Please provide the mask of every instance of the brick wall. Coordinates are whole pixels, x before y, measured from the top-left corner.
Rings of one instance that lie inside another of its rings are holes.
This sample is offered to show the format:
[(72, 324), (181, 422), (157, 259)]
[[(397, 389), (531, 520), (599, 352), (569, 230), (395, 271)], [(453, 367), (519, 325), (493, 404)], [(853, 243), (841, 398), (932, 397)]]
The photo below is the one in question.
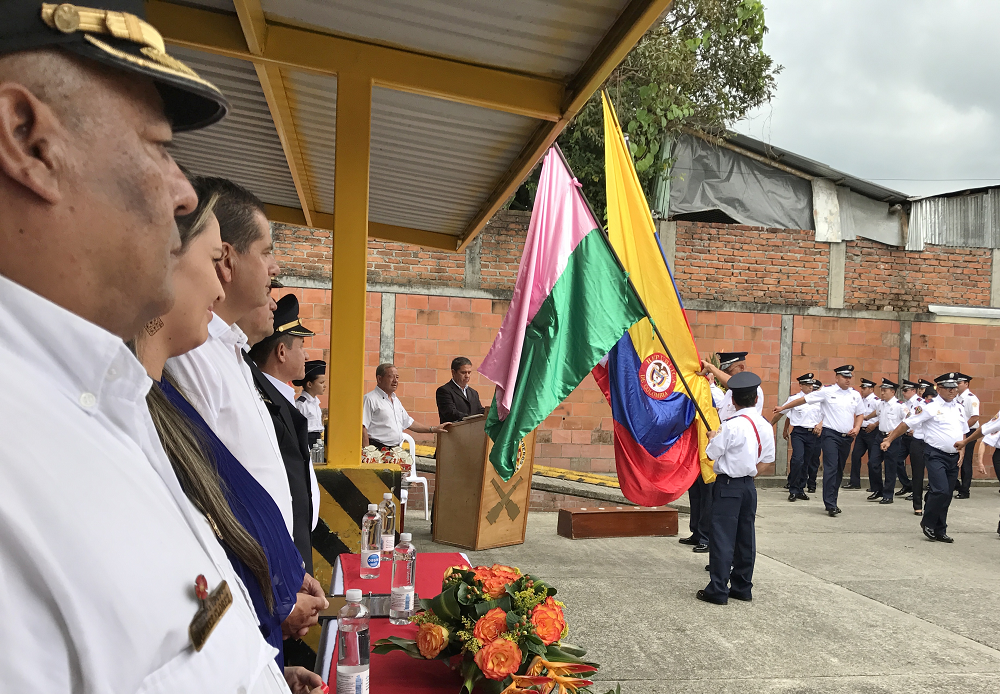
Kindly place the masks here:
[(284, 274), (325, 280), (329, 281), (332, 258), (332, 232), (328, 231), (277, 223), (273, 223), (272, 230), (276, 258)]
[(428, 286), (446, 286), (459, 287), (463, 286), (465, 269), (465, 255), (375, 239), (369, 239), (368, 246), (367, 274), (369, 283), (416, 284)]
[(692, 222), (677, 222), (674, 276), (683, 298), (767, 303), (791, 305), (814, 305), (826, 301), (828, 272), (828, 245), (814, 242), (814, 232)]
[(481, 287), (486, 289), (512, 290), (524, 245), (530, 220), (530, 213), (526, 211), (514, 211), (506, 210), (498, 213), (492, 218), (482, 234), (480, 257), (481, 261)]
[(847, 242), (846, 252), (844, 304), (846, 308), (865, 310), (926, 311), (929, 304), (989, 306), (992, 264), (990, 249), (928, 246), (921, 252), (908, 251), (862, 238)]

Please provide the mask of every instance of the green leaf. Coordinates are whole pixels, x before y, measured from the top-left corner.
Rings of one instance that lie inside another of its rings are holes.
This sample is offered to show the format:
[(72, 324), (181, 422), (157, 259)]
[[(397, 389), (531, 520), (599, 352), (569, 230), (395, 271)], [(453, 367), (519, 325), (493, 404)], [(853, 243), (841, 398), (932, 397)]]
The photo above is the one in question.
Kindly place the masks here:
[(564, 652), (570, 655), (581, 658), (586, 655), (586, 650), (578, 646), (562, 641), (559, 644), (558, 648)]
[(424, 658), (420, 653), (416, 643), (414, 641), (393, 636), (378, 640), (372, 650), (373, 653), (380, 654), (384, 654), (396, 650), (401, 650), (414, 658), (423, 660)]
[(431, 610), (440, 618), (448, 622), (456, 622), (461, 616), (460, 606), (456, 597), (457, 588), (453, 585), (445, 590), (431, 601)]
[(550, 586), (548, 586), (547, 591), (547, 597), (551, 597), (556, 595), (558, 590), (554, 587)]
[(460, 692), (466, 692), (472, 694), (474, 688), (483, 678), (482, 673), (470, 656), (462, 661), (461, 668), (461, 673), (464, 679), (463, 687)]
[(551, 662), (585, 663), (590, 664), (580, 658), (565, 651), (555, 645), (551, 645), (546, 648), (545, 659)]
[(644, 157), (636, 163), (636, 168), (637, 172), (643, 172), (647, 170), (653, 162), (654, 157), (652, 153), (647, 153)]
[(547, 654), (547, 648), (542, 644), (537, 644), (529, 640), (524, 641), (524, 646), (527, 651), (535, 654), (544, 658)]
[(456, 598), (458, 602), (463, 605), (471, 605), (474, 599), (469, 593), (470, 586), (465, 583), (460, 583), (456, 592)]
[(480, 617), (484, 615), (492, 609), (499, 607), (506, 612), (511, 612), (513, 603), (510, 594), (505, 594), (498, 599), (481, 603), (476, 603), (474, 607), (476, 615)]
[(513, 631), (520, 619), (518, 615), (515, 612), (511, 611), (506, 613), (506, 623), (508, 631)]

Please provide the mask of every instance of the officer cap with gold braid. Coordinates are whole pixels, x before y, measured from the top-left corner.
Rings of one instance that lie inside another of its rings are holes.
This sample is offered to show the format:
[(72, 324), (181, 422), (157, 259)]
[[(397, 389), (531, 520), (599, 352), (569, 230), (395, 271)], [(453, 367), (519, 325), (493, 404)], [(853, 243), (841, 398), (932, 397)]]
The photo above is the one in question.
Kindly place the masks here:
[(314, 332), (303, 326), (299, 318), (299, 305), (297, 297), (292, 293), (283, 297), (277, 301), (277, 306), (274, 312), (274, 335), (289, 335), (303, 337), (314, 336)]
[(41, 48), (60, 48), (113, 67), (149, 78), (154, 82), (164, 102), (164, 110), (175, 131), (194, 130), (216, 122), (225, 116), (229, 107), (225, 98), (215, 86), (200, 77), (188, 66), (167, 54), (162, 36), (153, 26), (144, 21), (145, 5), (144, 0), (91, 0), (96, 6), (81, 6), (65, 3), (44, 3), (37, 0), (0, 0), (0, 55)]

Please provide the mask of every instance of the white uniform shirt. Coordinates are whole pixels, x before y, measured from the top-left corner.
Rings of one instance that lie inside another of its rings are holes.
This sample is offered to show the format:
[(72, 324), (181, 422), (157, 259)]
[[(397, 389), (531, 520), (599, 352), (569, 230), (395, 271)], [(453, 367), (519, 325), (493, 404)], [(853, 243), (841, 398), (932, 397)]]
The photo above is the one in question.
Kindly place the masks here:
[[(732, 390), (726, 390), (721, 407), (717, 408), (720, 420), (728, 419), (735, 416), (737, 410), (732, 399)], [(757, 399), (755, 407), (758, 414), (762, 413), (764, 395), (762, 389), (758, 385), (757, 392)]]
[(367, 430), (369, 437), (376, 439), (389, 446), (397, 446), (401, 444), (403, 431), (411, 426), (414, 422), (395, 395), (391, 397), (377, 387), (364, 396), (363, 405), (363, 425)]
[(304, 391), (303, 391), (295, 401), (295, 405), (301, 414), (307, 418), (308, 422), (308, 430), (311, 432), (322, 432), (324, 428), (322, 416), (322, 411), (319, 399)]
[(725, 393), (719, 386), (714, 383), (710, 383), (710, 389), (713, 401), (713, 406), (718, 410), (724, 401), (725, 397)]
[[(812, 429), (822, 421), (821, 407), (817, 404), (806, 403), (785, 411), (788, 417), (789, 423), (792, 427), (803, 427)], [(800, 393), (792, 395), (786, 400), (786, 404), (807, 394), (800, 391)]]
[(876, 411), (878, 404), (881, 400), (875, 393), (871, 393), (867, 396), (863, 397), (863, 401), (865, 405), (865, 411), (863, 414), (866, 416)]
[(756, 476), (758, 463), (774, 462), (775, 456), (775, 446), (773, 428), (753, 407), (738, 410), (737, 415), (722, 422), (719, 432), (708, 444), (705, 454), (714, 461), (714, 469), (717, 474), (725, 474), (734, 478), (749, 476)]
[(964, 408), (956, 399), (949, 402), (938, 396), (929, 403), (923, 403), (915, 407), (904, 421), (909, 426), (918, 424), (922, 427), (926, 444), (946, 453), (957, 453), (954, 443), (963, 439), (969, 430)]
[[(288, 692), (273, 658), (275, 651), (261, 637), (252, 604), (204, 516), (196, 512), (181, 489), (161, 445), (144, 400), (152, 381), (119, 338), (0, 276), (0, 419), (3, 429), (0, 446), (0, 691), (98, 692), (105, 694), (212, 692)], [(211, 589), (226, 579), (235, 600), (199, 653), (192, 649), (187, 629), (199, 605), (193, 590), (197, 575), (204, 574)]]
[[(971, 390), (966, 390), (964, 393), (960, 393), (956, 399), (963, 406), (967, 420), (980, 414), (980, 400)], [(978, 422), (969, 428), (974, 431), (980, 426)]]
[[(907, 414), (913, 412), (915, 408), (924, 404), (924, 400), (914, 393), (904, 404), (907, 408)], [(910, 427), (910, 431), (915, 439), (924, 440), (924, 435), (922, 427), (916, 423)]]
[(984, 444), (997, 448), (1000, 437), (1000, 413), (998, 413), (986, 423), (982, 425), (983, 439)]
[(246, 343), (246, 337), (236, 324), (231, 326), (215, 315), (209, 325), (209, 338), (205, 344), (179, 357), (169, 359), (167, 364), (189, 401), (234, 456), (253, 476), (271, 496), (281, 512), (290, 535), (292, 531), (292, 501), (287, 476), (271, 417), (255, 386), (252, 373), (243, 358), (242, 348)]
[(864, 415), (866, 406), (860, 393), (852, 388), (843, 389), (838, 385), (832, 384), (804, 396), (807, 403), (820, 404), (824, 428), (829, 428), (842, 434), (850, 432), (854, 427), (854, 420), (856, 415)]
[(876, 408), (878, 412), (878, 427), (879, 431), (885, 434), (889, 434), (901, 423), (908, 413), (907, 407), (898, 399), (894, 397), (887, 401), (879, 400)]

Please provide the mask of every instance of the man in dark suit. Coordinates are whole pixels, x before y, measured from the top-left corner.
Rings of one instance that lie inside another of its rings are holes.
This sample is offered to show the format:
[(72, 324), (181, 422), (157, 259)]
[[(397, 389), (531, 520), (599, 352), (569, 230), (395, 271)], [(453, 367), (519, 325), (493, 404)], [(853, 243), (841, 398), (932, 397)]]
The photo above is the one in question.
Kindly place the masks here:
[(467, 357), (456, 357), (451, 363), (452, 380), (437, 389), (436, 394), (436, 400), (441, 423), (458, 422), (469, 416), (482, 414), (486, 411), (480, 402), (478, 391), (468, 386), (474, 369), (471, 362)]
[[(270, 414), (285, 467), (292, 498), (293, 531), (292, 537), (304, 560), (307, 572), (312, 573), (312, 552), (310, 536), (314, 524), (313, 475), (308, 443), (308, 421), (294, 406), (295, 390), (287, 382), (304, 377), (305, 361), (304, 338), (315, 334), (302, 325), (298, 318), (298, 299), (293, 295), (288, 295), (278, 300), (273, 319), (273, 333), (254, 344), (245, 358), (250, 367), (256, 387)], [(251, 341), (253, 336), (244, 328)]]

